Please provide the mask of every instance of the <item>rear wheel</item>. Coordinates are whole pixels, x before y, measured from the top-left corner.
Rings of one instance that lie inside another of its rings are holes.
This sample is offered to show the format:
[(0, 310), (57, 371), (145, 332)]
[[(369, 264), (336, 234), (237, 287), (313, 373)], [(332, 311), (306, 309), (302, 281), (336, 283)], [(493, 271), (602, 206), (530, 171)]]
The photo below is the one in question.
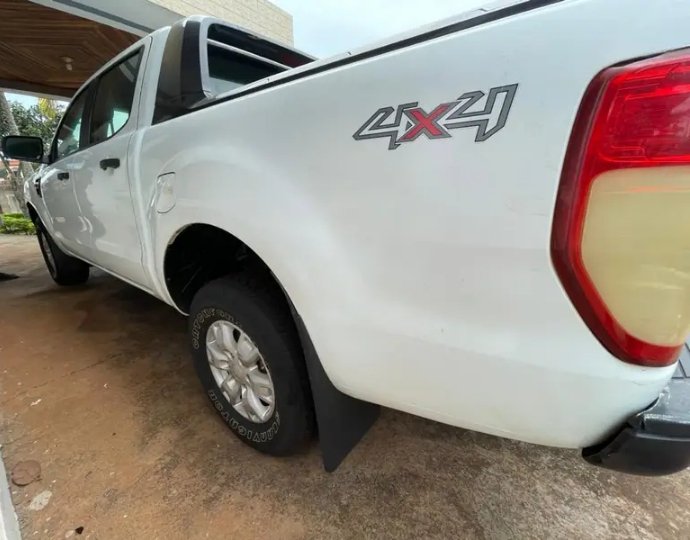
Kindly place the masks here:
[(57, 284), (65, 286), (77, 285), (85, 283), (89, 276), (89, 265), (82, 261), (66, 254), (58, 247), (40, 222), (36, 226), (37, 237), (44, 260), (50, 275)]
[(314, 423), (312, 402), (302, 352), (290, 313), (280, 297), (268, 287), (244, 275), (214, 280), (201, 288), (194, 298), (190, 311), (189, 324), (193, 357), (196, 370), (206, 393), (214, 407), (233, 432), (245, 443), (265, 453), (273, 455), (289, 455), (298, 450), (313, 431)]

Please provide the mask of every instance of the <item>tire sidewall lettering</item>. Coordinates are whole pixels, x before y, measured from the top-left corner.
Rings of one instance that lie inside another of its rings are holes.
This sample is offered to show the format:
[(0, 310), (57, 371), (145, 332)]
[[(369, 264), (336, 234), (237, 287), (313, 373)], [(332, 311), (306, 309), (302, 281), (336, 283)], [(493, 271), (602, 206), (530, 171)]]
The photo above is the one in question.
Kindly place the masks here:
[(229, 412), (225, 407), (224, 399), (218, 397), (215, 390), (208, 390), (207, 393), (215, 408), (226, 423), (236, 434), (253, 442), (265, 442), (270, 441), (277, 435), (280, 425), (280, 417), (277, 410), (274, 414), (273, 420), (267, 429), (260, 431), (256, 429), (259, 425), (249, 428), (242, 423)]
[(205, 332), (210, 324), (210, 322), (214, 322), (217, 320), (226, 320), (238, 326), (239, 326), (232, 316), (223, 310), (217, 308), (209, 307), (201, 310), (195, 317), (191, 326), (192, 347), (194, 350), (198, 350), (206, 340), (201, 338), (205, 336)]

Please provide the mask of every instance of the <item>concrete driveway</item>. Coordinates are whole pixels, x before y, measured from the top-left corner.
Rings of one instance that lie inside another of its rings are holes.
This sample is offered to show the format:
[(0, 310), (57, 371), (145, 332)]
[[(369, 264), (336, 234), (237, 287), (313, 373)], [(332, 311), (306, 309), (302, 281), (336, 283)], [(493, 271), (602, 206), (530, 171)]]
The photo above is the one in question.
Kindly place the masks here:
[(262, 456), (240, 443), (213, 413), (196, 379), (186, 348), (185, 320), (172, 309), (132, 287), (96, 271), (86, 286), (67, 290), (54, 285), (45, 270), (34, 238), (0, 236), (0, 270), (20, 274), (20, 279), (0, 283), (0, 440), (8, 471), (20, 460), (35, 459), (42, 464), (42, 479), (23, 488), (11, 487), (24, 538), (363, 538), (676, 538), (690, 535), (690, 472), (663, 478), (642, 478), (606, 472), (586, 465), (576, 452), (538, 447), (458, 429), (388, 410), (335, 474), (323, 472), (316, 443), (294, 458), (278, 459)]

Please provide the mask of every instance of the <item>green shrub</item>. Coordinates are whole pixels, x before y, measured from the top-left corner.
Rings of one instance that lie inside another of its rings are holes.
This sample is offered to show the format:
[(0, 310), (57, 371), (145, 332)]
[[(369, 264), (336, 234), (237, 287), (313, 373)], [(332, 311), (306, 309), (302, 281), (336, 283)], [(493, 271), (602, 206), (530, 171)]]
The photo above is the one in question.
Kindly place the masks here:
[(20, 213), (9, 213), (0, 215), (0, 233), (13, 234), (24, 234), (28, 235), (35, 234), (35, 228), (30, 219), (26, 218)]

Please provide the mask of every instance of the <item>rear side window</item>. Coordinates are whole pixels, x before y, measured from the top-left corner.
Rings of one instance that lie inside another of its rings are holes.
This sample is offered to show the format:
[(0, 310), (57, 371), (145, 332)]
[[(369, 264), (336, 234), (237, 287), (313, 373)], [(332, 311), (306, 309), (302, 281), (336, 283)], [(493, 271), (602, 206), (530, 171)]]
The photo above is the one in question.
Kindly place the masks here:
[(142, 57), (143, 48), (111, 68), (98, 79), (95, 98), (91, 116), (90, 131), (90, 144), (96, 144), (106, 140), (114, 135), (126, 125), (130, 117), (134, 96), (138, 72)]
[(283, 71), (284, 69), (234, 52), (209, 43), (208, 48), (208, 60), (209, 74), (212, 87), (212, 92), (216, 95), (233, 90), (240, 87)]

